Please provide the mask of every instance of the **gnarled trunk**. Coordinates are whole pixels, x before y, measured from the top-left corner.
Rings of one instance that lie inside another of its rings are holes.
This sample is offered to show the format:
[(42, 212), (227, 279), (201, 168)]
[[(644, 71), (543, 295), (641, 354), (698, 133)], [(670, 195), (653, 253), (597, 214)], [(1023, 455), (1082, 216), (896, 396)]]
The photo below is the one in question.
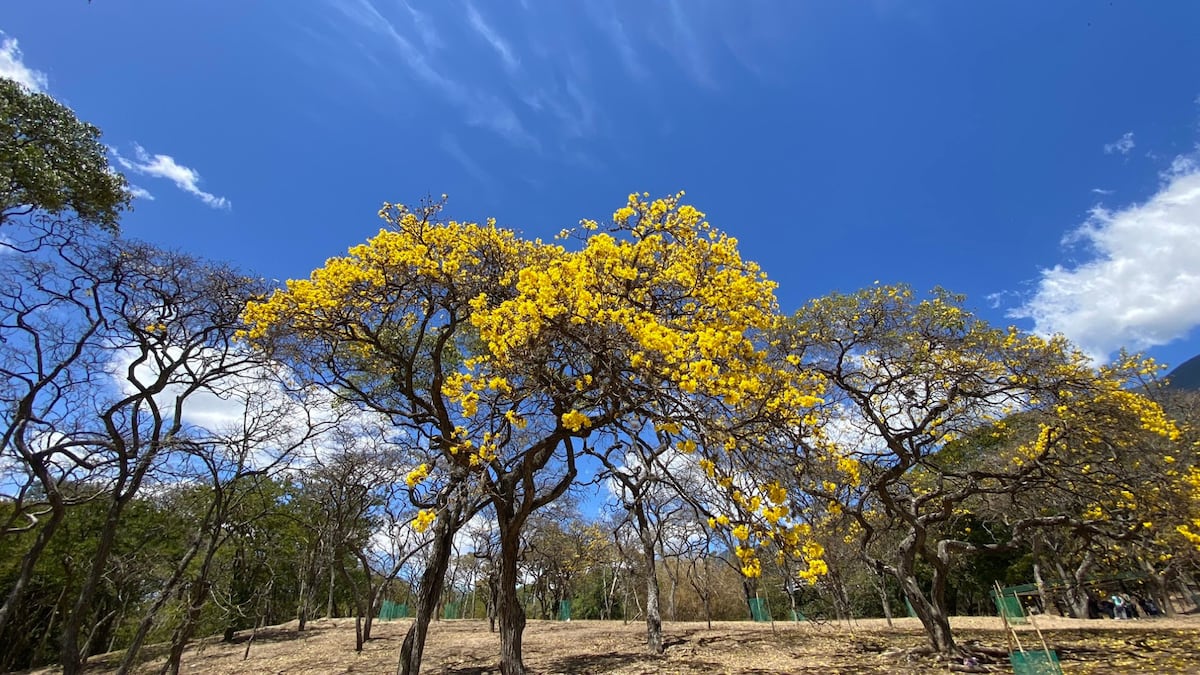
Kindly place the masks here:
[(945, 654), (955, 653), (957, 648), (953, 639), (948, 616), (943, 603), (929, 601), (921, 590), (914, 575), (908, 574), (898, 578), (905, 595), (921, 623), (925, 629), (932, 648), (937, 652)]
[(416, 594), (415, 616), (401, 648), (397, 672), (401, 675), (418, 675), (420, 668), (429, 625), (436, 611), (451, 553), (455, 528), (449, 518), (439, 518), (435, 523), (431, 557), (421, 578)]

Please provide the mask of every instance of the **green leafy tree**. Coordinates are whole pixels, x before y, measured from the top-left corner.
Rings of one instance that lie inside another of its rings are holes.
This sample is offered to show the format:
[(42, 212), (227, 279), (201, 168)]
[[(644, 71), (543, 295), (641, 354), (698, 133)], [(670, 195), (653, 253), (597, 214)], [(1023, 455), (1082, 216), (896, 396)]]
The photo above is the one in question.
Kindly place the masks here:
[(13, 80), (0, 78), (0, 227), (15, 217), (41, 212), (57, 217), (73, 217), (115, 232), (121, 212), (129, 207), (131, 198), (125, 178), (110, 168), (98, 128), (76, 118), (73, 112), (46, 94), (29, 91)]

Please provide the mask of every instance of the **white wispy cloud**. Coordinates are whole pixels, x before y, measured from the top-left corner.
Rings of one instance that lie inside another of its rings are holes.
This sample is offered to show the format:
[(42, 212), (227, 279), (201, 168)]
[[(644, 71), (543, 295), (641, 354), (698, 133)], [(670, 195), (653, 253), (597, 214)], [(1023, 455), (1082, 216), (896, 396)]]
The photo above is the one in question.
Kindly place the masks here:
[[(479, 87), (470, 87), (442, 72), (435, 66), (430, 54), (425, 52), (410, 40), (369, 0), (353, 0), (333, 4), (342, 14), (362, 27), (386, 38), (400, 56), (400, 61), (417, 79), (433, 89), (445, 100), (461, 110), (468, 111), (467, 124), (491, 129), (515, 145), (540, 150), (540, 143), (526, 128), (515, 111), (497, 96), (483, 92)], [(418, 18), (413, 14), (414, 22)]]
[(135, 159), (131, 160), (113, 151), (114, 156), (120, 166), (138, 174), (170, 180), (180, 189), (192, 194), (211, 207), (221, 209), (231, 209), (231, 202), (224, 197), (220, 197), (199, 188), (201, 177), (196, 170), (180, 164), (172, 156), (161, 154), (150, 155), (141, 145), (134, 144)]
[(133, 184), (129, 184), (128, 189), (129, 194), (136, 198), (145, 199), (152, 202), (155, 198), (149, 191), (139, 186)]
[(45, 73), (31, 68), (24, 63), (22, 54), (17, 39), (9, 37), (2, 31), (0, 31), (0, 77), (8, 78), (17, 82), (34, 92), (44, 92), (48, 86), (48, 78)]
[(468, 20), (472, 28), (495, 50), (502, 60), (504, 67), (510, 74), (518, 70), (520, 64), (508, 42), (486, 21), (473, 4), (467, 3)]
[(677, 0), (668, 0), (667, 5), (670, 14), (669, 18), (672, 30), (670, 41), (666, 46), (695, 84), (710, 88), (716, 88), (717, 84), (711, 72), (711, 68), (705, 53), (705, 41), (698, 37), (689, 17), (689, 10), (684, 8)]
[(1184, 336), (1200, 322), (1200, 169), (1190, 157), (1180, 157), (1173, 163), (1157, 193), (1141, 204), (1132, 204), (1115, 211), (1096, 206), (1086, 221), (1063, 241), (1067, 244), (1082, 242), (1090, 248), (1091, 259), (1070, 267), (1060, 265), (1042, 272), (1034, 296), (1010, 315), (1033, 319), (1038, 332), (1064, 334), (1101, 362), (1122, 346), (1139, 349), (1165, 344)]
[(1103, 195), (1110, 195), (1114, 193), (1114, 191), (1110, 189), (1096, 188), (1092, 188), (1091, 191), (1093, 193)]
[(1133, 132), (1126, 132), (1117, 140), (1111, 143), (1104, 144), (1104, 153), (1109, 154), (1119, 153), (1126, 156), (1135, 146), (1134, 136)]
[(423, 12), (414, 8), (406, 2), (401, 3), (410, 16), (421, 42), (425, 45), (426, 49), (430, 51), (443, 48), (445, 44), (441, 37), (430, 16)]

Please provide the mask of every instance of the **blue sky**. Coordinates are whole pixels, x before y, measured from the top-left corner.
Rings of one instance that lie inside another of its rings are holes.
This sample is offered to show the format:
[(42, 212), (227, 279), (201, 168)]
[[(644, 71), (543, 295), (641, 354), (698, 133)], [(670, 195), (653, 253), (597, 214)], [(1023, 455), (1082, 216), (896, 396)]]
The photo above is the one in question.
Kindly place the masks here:
[(378, 230), (378, 204), (449, 192), (451, 216), (465, 220), (495, 215), (502, 223), (545, 238), (585, 217), (606, 218), (632, 190), (663, 194), (680, 189), (778, 282), (781, 306), (789, 312), (813, 296), (902, 280), (924, 290), (938, 284), (968, 295), (970, 304), (991, 321), (1065, 333), (1097, 355), (1127, 344), (1177, 364), (1200, 349), (1200, 118), (1200, 4), (1193, 2), (760, 2), (308, 0), (304, 2), (65, 0), (5, 5), (0, 71), (43, 89), (104, 130), (114, 161), (143, 193), (122, 226), (128, 235), (238, 264), (268, 278), (298, 277)]

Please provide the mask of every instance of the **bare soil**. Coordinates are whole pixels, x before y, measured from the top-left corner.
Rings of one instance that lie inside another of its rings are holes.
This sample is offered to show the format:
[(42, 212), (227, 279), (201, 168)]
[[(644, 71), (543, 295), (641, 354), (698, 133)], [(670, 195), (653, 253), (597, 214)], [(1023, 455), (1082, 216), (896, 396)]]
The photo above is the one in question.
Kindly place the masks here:
[[(950, 662), (924, 652), (925, 638), (917, 619), (898, 619), (892, 629), (880, 618), (848, 624), (719, 622), (710, 629), (703, 623), (679, 622), (664, 625), (665, 656), (646, 654), (644, 624), (591, 621), (555, 622), (530, 620), (524, 637), (526, 667), (536, 673), (600, 673), (635, 674), (678, 673), (906, 674), (945, 673), (962, 666), (960, 659)], [(182, 671), (191, 674), (222, 675), (238, 673), (394, 673), (399, 647), (410, 622), (406, 620), (376, 623), (374, 639), (356, 654), (352, 619), (310, 621), (308, 631), (298, 632), (294, 623), (262, 629), (251, 642), (249, 631), (239, 634), (233, 643), (221, 643), (217, 637), (199, 642), (185, 654)], [(1200, 617), (1144, 620), (1079, 620), (1043, 616), (1037, 620), (1050, 647), (1057, 651), (1065, 673), (1200, 673)], [(499, 639), (483, 621), (458, 620), (433, 623), (422, 670), (426, 673), (472, 675), (498, 672)], [(998, 618), (962, 617), (953, 620), (957, 640), (978, 659), (980, 672), (1009, 672), (1005, 632)], [(149, 647), (139, 673), (157, 672), (163, 657), (161, 648)], [(95, 657), (89, 672), (106, 673), (116, 666), (120, 654)], [(1031, 626), (1020, 626), (1019, 639), (1027, 650), (1041, 645)]]

